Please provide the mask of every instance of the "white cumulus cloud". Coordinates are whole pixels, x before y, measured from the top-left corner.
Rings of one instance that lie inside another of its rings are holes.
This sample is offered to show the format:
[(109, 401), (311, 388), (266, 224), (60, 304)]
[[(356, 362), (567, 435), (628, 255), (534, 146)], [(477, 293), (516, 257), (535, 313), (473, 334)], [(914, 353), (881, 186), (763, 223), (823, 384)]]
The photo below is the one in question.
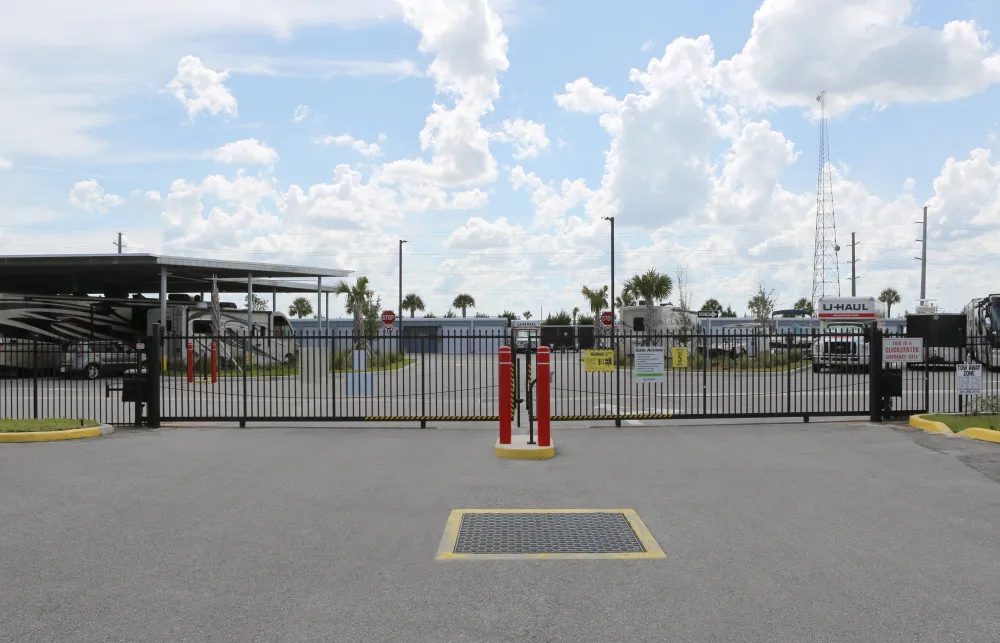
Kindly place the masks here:
[(374, 143), (369, 143), (346, 134), (322, 137), (317, 141), (325, 145), (335, 145), (341, 147), (347, 147), (353, 149), (364, 156), (369, 158), (374, 157), (381, 156), (382, 152), (379, 144), (384, 142), (385, 138), (383, 134), (379, 134), (379, 143)]
[(906, 0), (765, 0), (755, 14), (752, 33), (741, 53), (718, 65), (719, 83), (751, 106), (814, 106), (817, 93), (825, 89), (831, 115), (861, 104), (885, 105), (890, 103), (955, 100), (979, 92), (1000, 80), (1000, 55), (994, 51), (985, 34), (973, 21), (950, 21), (939, 30), (913, 24), (913, 2)]
[(421, 151), (430, 152), (430, 161), (421, 158), (397, 160), (383, 166), (381, 173), (386, 180), (408, 182), (428, 181), (446, 187), (481, 184), (496, 180), (497, 164), (489, 149), (491, 135), (483, 126), (480, 119), (493, 109), (493, 102), (501, 93), (497, 75), (508, 68), (507, 49), (508, 43), (501, 20), (486, 0), (457, 0), (449, 3), (418, 0), (400, 0), (406, 22), (421, 32), (419, 51), (435, 56), (428, 69), (439, 95), (454, 102), (452, 106), (435, 103), (420, 134)]
[(249, 138), (225, 144), (212, 153), (214, 160), (218, 163), (230, 165), (256, 165), (273, 166), (279, 157), (275, 149), (268, 146), (255, 138)]
[(176, 74), (166, 88), (185, 108), (191, 121), (203, 111), (215, 116), (225, 113), (234, 118), (238, 116), (238, 107), (237, 100), (223, 82), (229, 76), (228, 71), (218, 72), (207, 67), (196, 56), (186, 55), (179, 60)]
[(110, 209), (120, 206), (124, 201), (120, 196), (106, 193), (95, 179), (76, 182), (69, 195), (69, 202), (75, 206), (88, 211), (105, 213)]
[(550, 142), (546, 135), (544, 124), (518, 118), (513, 120), (505, 120), (502, 124), (502, 132), (498, 135), (499, 139), (512, 143), (515, 147), (513, 157), (518, 160), (537, 157), (543, 151), (547, 150)]
[(566, 110), (587, 113), (602, 113), (615, 111), (618, 107), (618, 101), (609, 93), (607, 89), (596, 87), (589, 79), (584, 77), (566, 84), (564, 93), (556, 95), (555, 99), (558, 105)]

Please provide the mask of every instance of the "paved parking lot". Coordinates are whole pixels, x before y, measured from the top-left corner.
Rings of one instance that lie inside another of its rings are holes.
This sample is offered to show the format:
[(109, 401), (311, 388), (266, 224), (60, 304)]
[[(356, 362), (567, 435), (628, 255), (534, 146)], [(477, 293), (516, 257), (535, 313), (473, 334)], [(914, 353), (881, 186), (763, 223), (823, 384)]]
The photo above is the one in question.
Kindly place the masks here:
[[(1000, 641), (996, 580), (1000, 575), (1000, 446), (858, 423), (716, 424), (557, 429), (558, 457), (548, 462), (499, 461), (492, 454), (493, 430), (271, 428), (122, 431), (106, 439), (0, 447), (0, 532), (4, 546), (0, 574), (5, 586), (0, 641), (429, 641), (954, 641)], [(435, 561), (435, 551), (450, 509), (475, 507), (634, 508), (666, 552), (665, 559), (628, 561)]]

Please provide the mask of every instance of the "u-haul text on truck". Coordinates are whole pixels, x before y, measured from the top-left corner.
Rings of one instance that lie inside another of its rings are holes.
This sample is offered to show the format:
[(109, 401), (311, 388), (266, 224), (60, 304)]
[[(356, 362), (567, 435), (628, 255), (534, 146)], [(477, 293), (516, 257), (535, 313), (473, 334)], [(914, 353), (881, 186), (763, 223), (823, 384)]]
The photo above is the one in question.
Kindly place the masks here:
[(878, 321), (885, 318), (885, 307), (873, 297), (836, 297), (834, 298), (821, 298), (818, 303), (817, 315), (820, 321), (821, 336), (813, 345), (813, 371), (818, 373), (825, 367), (864, 367), (869, 364), (870, 346), (866, 333), (868, 328), (877, 325)]

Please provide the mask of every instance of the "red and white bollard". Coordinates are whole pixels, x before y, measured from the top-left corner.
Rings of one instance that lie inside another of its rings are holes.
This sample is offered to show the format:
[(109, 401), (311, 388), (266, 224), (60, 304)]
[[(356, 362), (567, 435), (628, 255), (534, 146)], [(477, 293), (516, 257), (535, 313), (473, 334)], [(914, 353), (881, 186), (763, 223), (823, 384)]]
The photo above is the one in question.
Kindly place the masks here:
[(536, 385), (537, 395), (537, 442), (539, 447), (551, 447), (550, 427), (551, 407), (550, 385), (551, 377), (551, 356), (549, 347), (542, 346), (537, 349), (537, 381)]
[(511, 347), (504, 346), (499, 348), (499, 421), (500, 425), (499, 432), (499, 443), (505, 445), (511, 444), (513, 405), (513, 368)]
[(188, 342), (187, 347), (187, 363), (188, 367), (187, 371), (187, 379), (188, 383), (194, 383), (194, 370), (195, 366), (194, 361), (194, 351), (193, 342)]

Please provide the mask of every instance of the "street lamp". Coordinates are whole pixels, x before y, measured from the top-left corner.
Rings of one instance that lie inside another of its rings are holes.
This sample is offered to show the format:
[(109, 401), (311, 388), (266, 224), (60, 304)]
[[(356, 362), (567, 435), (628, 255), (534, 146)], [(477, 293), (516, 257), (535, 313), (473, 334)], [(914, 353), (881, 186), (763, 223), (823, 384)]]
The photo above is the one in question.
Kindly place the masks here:
[[(620, 412), (621, 405), (620, 396), (621, 385), (620, 382), (621, 367), (619, 363), (616, 343), (615, 320), (614, 282), (615, 276), (615, 245), (614, 241), (615, 219), (614, 215), (609, 217), (602, 217), (602, 219), (610, 222), (611, 226), (610, 242), (611, 246), (611, 278), (609, 302), (611, 313), (611, 349), (615, 352), (614, 357), (615, 361), (616, 379), (616, 384), (615, 388), (616, 392), (616, 414)], [(615, 427), (621, 427), (621, 418), (615, 418)]]
[(402, 352), (402, 333), (403, 313), (402, 309), (403, 291), (403, 257), (402, 253), (404, 244), (408, 241), (400, 239), (399, 242), (399, 298), (397, 312), (398, 325), (397, 329), (399, 346), (398, 347), (399, 351)]

